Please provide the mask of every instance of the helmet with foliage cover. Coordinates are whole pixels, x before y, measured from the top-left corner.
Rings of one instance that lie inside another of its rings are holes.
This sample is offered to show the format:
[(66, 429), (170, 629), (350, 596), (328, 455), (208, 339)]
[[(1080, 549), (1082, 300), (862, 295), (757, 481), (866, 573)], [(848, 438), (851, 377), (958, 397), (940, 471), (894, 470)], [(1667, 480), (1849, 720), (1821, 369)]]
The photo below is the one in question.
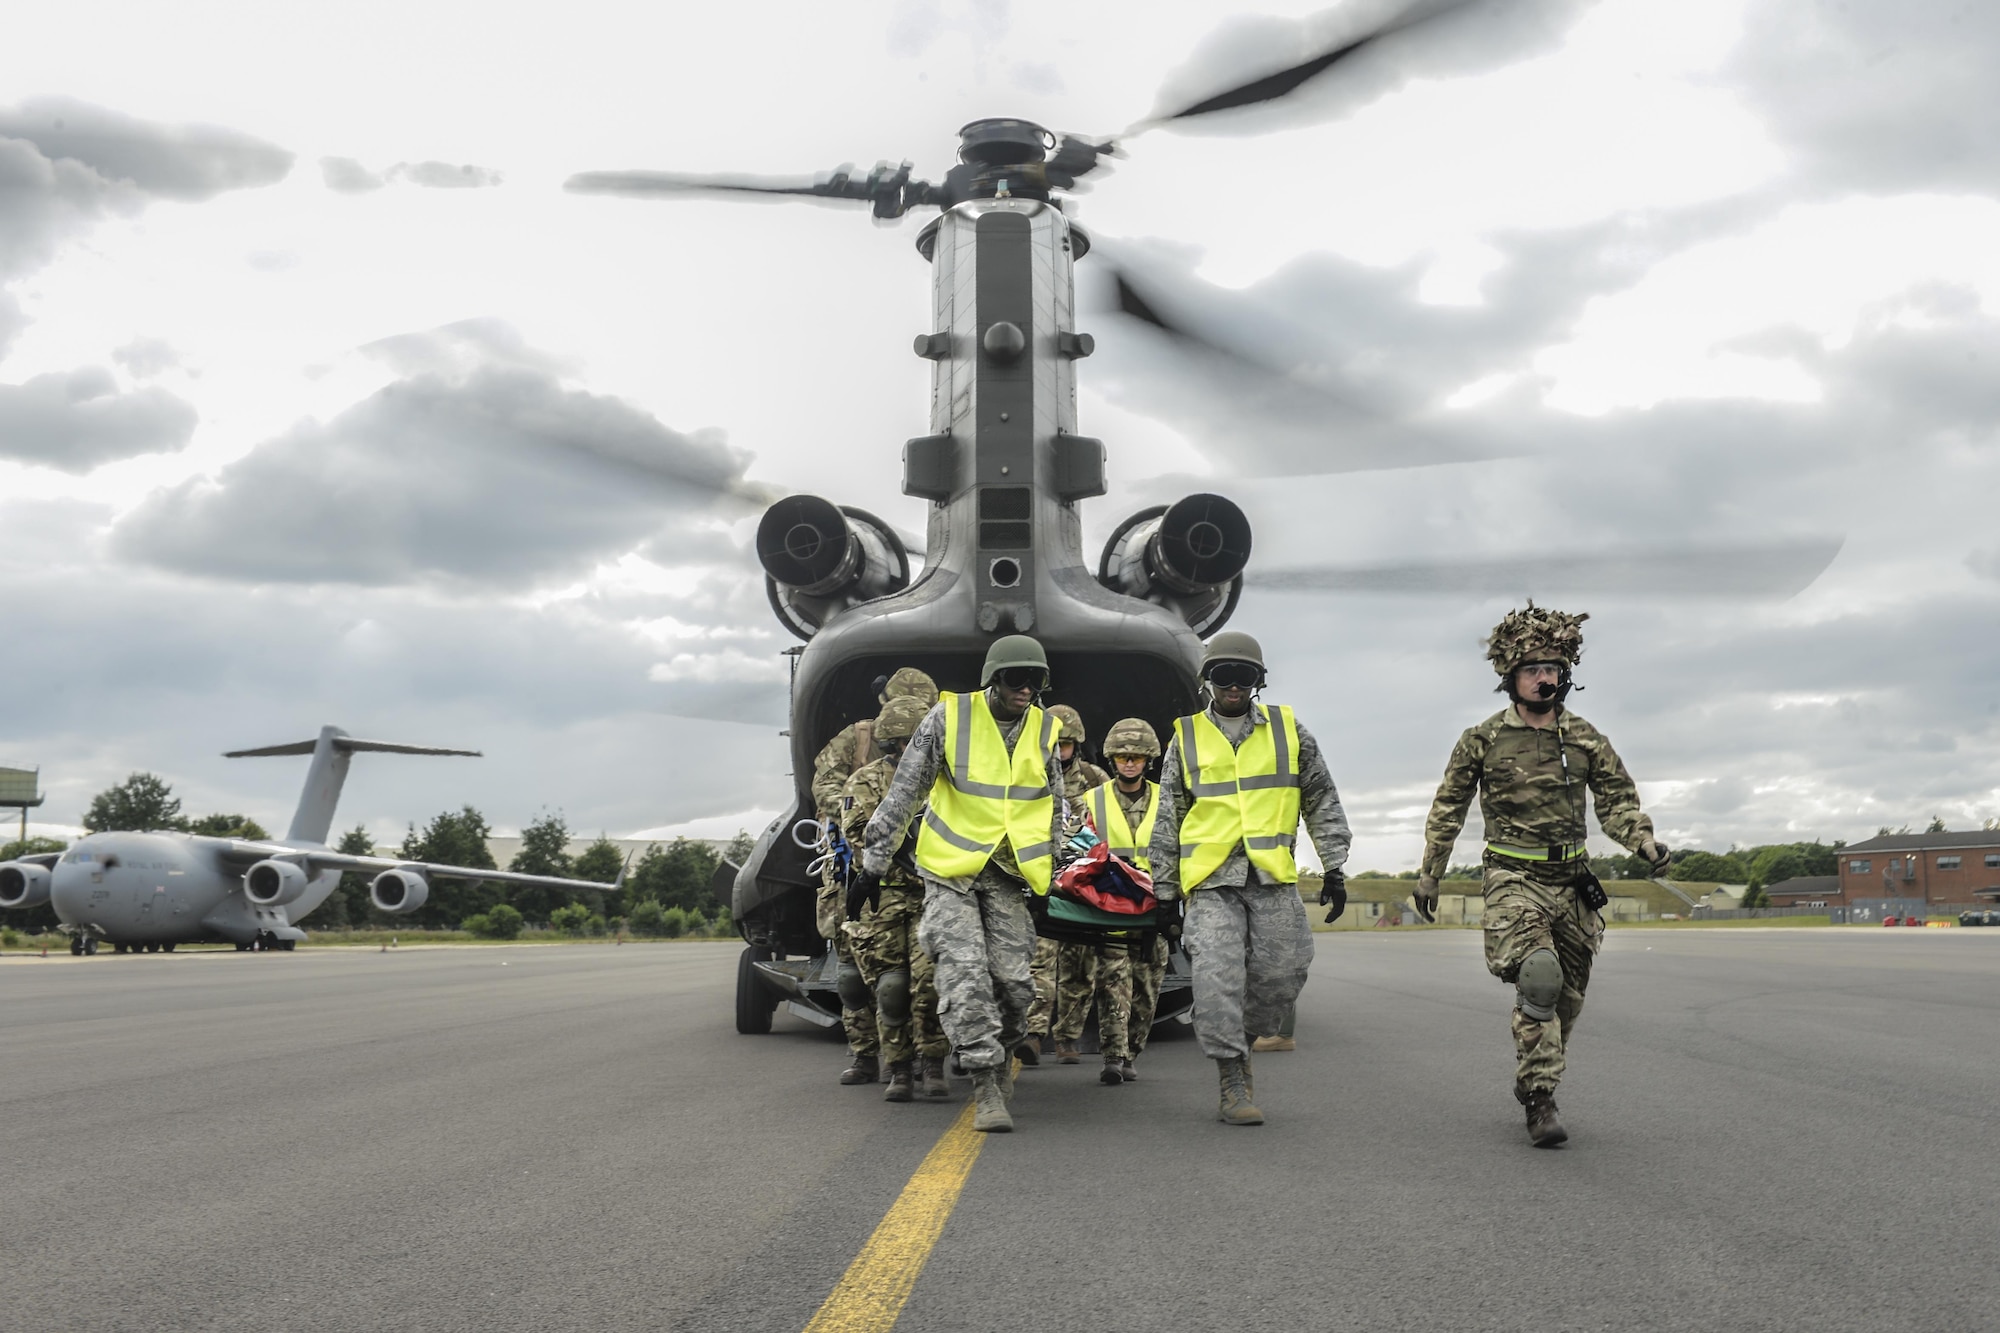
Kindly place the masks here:
[(1573, 615), (1552, 609), (1536, 607), (1530, 599), (1525, 608), (1510, 611), (1494, 629), (1486, 642), (1488, 658), (1497, 674), (1505, 676), (1526, 662), (1556, 662), (1572, 667), (1579, 661), (1582, 647), (1581, 624), (1589, 618), (1588, 613)]
[(912, 698), (920, 700), (927, 708), (936, 702), (940, 694), (934, 680), (926, 673), (913, 667), (903, 667), (894, 672), (888, 679), (883, 691), (884, 703), (901, 698)]
[(1081, 744), (1087, 740), (1087, 734), (1081, 717), (1075, 708), (1066, 704), (1057, 704), (1048, 709), (1049, 713), (1060, 721), (1061, 726), (1057, 739)]
[(874, 738), (878, 741), (905, 739), (910, 738), (932, 706), (916, 696), (906, 695), (892, 698), (886, 703), (877, 717), (873, 729)]
[(1108, 731), (1102, 748), (1107, 758), (1116, 758), (1124, 756), (1160, 757), (1162, 750), (1156, 732), (1149, 723), (1139, 718), (1126, 718), (1115, 723)]

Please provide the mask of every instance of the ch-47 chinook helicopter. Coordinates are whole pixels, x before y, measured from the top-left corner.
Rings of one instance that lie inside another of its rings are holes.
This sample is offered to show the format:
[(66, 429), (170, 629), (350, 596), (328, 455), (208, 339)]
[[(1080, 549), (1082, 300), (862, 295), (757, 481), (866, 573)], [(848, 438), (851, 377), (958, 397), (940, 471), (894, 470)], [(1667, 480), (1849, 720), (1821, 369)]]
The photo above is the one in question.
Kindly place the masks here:
[(0, 864), (0, 909), (22, 909), (51, 904), (71, 940), (71, 954), (95, 954), (103, 941), (120, 953), (172, 951), (180, 943), (231, 942), (239, 949), (292, 950), (307, 934), (297, 925), (333, 893), (344, 871), (369, 874), (371, 904), (391, 916), (415, 912), (426, 903), (432, 878), (492, 880), (573, 891), (603, 891), (616, 886), (511, 872), (473, 869), (335, 852), (325, 846), (352, 755), (363, 752), (476, 757), (479, 752), (358, 739), (328, 725), (312, 740), (231, 752), (224, 757), (312, 756), (297, 809), (284, 839), (264, 840), (201, 836), (172, 831), (90, 833), (60, 853), (36, 854)]
[[(739, 966), (736, 1019), (741, 1032), (768, 1032), (777, 1005), (826, 1026), (839, 1020), (832, 961), (815, 925), (811, 840), (793, 833), (815, 810), (809, 789), (816, 754), (842, 728), (877, 711), (874, 681), (901, 666), (918, 666), (947, 690), (974, 689), (986, 648), (999, 634), (1032, 633), (1047, 648), (1054, 698), (1077, 707), (1094, 736), (1119, 717), (1142, 716), (1160, 730), (1196, 705), (1202, 639), (1227, 623), (1243, 590), (1253, 537), (1243, 510), (1224, 496), (1202, 493), (1133, 514), (1117, 525), (1093, 564), (1084, 549), (1078, 504), (1107, 493), (1105, 444), (1077, 431), (1076, 366), (1094, 352), (1094, 336), (1077, 327), (1072, 266), (1091, 252), (1091, 236), (1066, 216), (1060, 196), (1121, 150), (1117, 140), (1055, 134), (1026, 119), (972, 121), (959, 131), (958, 162), (937, 185), (913, 178), (911, 162), (794, 180), (631, 171), (583, 172), (566, 186), (578, 193), (668, 197), (720, 193), (783, 195), (866, 204), (882, 222), (925, 207), (940, 211), (914, 238), (931, 271), (933, 324), (915, 338), (915, 354), (933, 363), (930, 430), (903, 445), (903, 492), (928, 504), (923, 570), (912, 578), (910, 554), (892, 525), (864, 510), (798, 494), (767, 510), (755, 538), (771, 606), (781, 625), (806, 643), (794, 652), (791, 701), (792, 795), (732, 879), (733, 916), (748, 945)], [(1308, 60), (1143, 122), (1124, 134), (1280, 98), (1382, 38), (1463, 6), (1461, 1), (1405, 13)], [(1833, 547), (1697, 553), (1692, 566), (1770, 586), (1738, 591), (1797, 591), (1833, 558)], [(1286, 571), (1274, 588), (1429, 587), (1423, 569)], [(1199, 344), (1130, 273), (1113, 272), (1121, 313)], [(1160, 1022), (1186, 1010), (1185, 976), (1169, 976)]]

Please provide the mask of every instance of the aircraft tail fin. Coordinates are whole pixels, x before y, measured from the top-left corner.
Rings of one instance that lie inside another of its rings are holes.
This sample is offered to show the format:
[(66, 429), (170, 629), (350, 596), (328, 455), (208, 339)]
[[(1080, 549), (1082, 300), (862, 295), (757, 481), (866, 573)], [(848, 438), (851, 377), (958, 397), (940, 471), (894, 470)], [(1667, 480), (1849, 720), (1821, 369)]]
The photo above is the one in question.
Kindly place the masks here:
[(421, 746), (353, 738), (337, 727), (325, 726), (314, 740), (228, 752), (223, 757), (313, 756), (300, 801), (286, 836), (287, 840), (326, 844), (352, 753), (362, 752), (479, 757), (479, 751)]

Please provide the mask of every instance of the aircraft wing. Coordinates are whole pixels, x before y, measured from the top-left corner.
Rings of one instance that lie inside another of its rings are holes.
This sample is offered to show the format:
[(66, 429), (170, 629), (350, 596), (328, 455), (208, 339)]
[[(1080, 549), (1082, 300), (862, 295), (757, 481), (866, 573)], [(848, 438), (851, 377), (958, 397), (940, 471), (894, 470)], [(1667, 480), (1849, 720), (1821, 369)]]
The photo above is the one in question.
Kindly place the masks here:
[(350, 871), (372, 874), (394, 869), (414, 871), (428, 878), (438, 878), (515, 883), (574, 891), (611, 891), (623, 885), (624, 870), (612, 884), (489, 869), (452, 866), (402, 859), (346, 854), (324, 849), (305, 849), (237, 840), (225, 854), (227, 860), (247, 863), (267, 859), (293, 862), (312, 875), (325, 871)]

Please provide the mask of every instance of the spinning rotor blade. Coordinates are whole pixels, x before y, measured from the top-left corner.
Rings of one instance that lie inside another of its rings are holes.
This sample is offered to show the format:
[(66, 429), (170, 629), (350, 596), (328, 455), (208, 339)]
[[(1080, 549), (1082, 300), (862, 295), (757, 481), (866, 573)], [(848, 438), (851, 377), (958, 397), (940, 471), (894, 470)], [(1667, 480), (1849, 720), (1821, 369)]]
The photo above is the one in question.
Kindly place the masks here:
[(1247, 586), (1279, 591), (1555, 596), (1576, 593), (1671, 598), (1787, 599), (1811, 585), (1839, 553), (1845, 539), (1817, 537), (1750, 545), (1686, 546), (1577, 553), (1552, 552), (1534, 556), (1372, 566), (1328, 566), (1246, 571)]
[(836, 197), (819, 180), (760, 177), (728, 174), (700, 175), (643, 170), (586, 172), (572, 175), (563, 186), (569, 192), (592, 194), (616, 194), (651, 197), (722, 192), (734, 192), (802, 196)]
[(1474, 0), (1447, 0), (1444, 4), (1416, 5), (1375, 28), (1313, 58), (1212, 95), (1179, 110), (1149, 118), (1128, 131), (1127, 135), (1158, 125), (1270, 101), (1289, 94), (1313, 78), (1386, 37), (1415, 28), (1470, 4)]

